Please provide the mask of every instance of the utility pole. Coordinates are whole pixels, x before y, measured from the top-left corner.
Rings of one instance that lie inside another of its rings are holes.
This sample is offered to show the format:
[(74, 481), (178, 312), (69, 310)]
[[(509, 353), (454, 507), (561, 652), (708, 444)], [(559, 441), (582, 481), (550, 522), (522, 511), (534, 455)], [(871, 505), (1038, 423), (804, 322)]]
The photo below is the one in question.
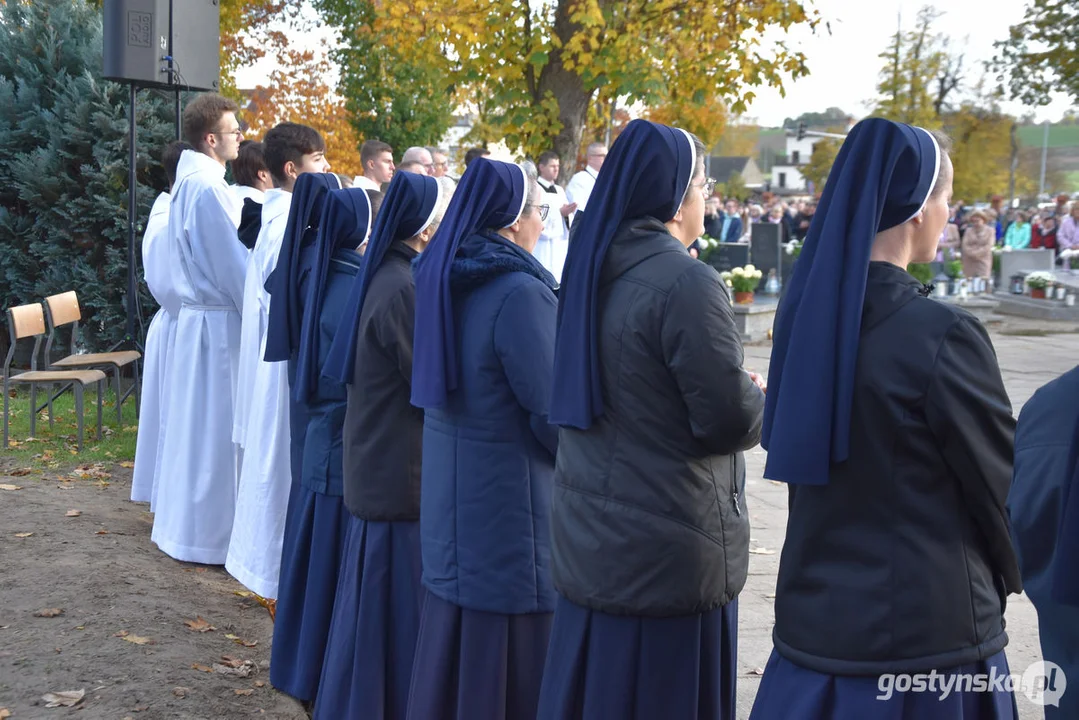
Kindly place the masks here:
[(1038, 200), (1040, 201), (1042, 196), (1045, 192), (1045, 185), (1047, 158), (1047, 153), (1050, 127), (1050, 123), (1047, 119), (1044, 123), (1043, 146), (1042, 150), (1039, 187)]
[(1009, 176), (1008, 197), (1008, 207), (1012, 207), (1015, 197), (1015, 178), (1018, 161), (1017, 124), (1014, 120), (1010, 128), (1010, 138), (1011, 152)]

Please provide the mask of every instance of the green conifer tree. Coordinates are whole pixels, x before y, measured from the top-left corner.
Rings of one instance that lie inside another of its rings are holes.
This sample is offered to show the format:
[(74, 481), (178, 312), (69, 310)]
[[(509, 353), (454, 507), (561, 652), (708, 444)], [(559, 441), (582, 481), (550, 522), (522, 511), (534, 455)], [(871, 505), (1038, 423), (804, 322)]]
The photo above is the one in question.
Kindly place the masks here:
[[(87, 349), (103, 350), (124, 337), (126, 315), (128, 159), (128, 87), (102, 79), (102, 17), (99, 4), (88, 0), (0, 0), (0, 149), (0, 293), (5, 307), (39, 301), (48, 295), (73, 289), (78, 292), (83, 315), (82, 336)], [(166, 183), (158, 158), (165, 144), (174, 137), (171, 108), (161, 95), (142, 89), (137, 104), (139, 238), (152, 201)], [(142, 313), (146, 317), (154, 308), (138, 267)], [(136, 266), (142, 265), (136, 244)]]

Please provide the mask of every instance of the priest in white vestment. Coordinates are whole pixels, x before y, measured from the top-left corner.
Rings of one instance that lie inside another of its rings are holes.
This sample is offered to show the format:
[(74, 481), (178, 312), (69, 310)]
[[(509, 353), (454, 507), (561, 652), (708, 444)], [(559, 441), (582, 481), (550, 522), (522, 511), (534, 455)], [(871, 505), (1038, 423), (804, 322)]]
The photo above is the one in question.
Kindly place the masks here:
[[(150, 322), (145, 338), (143, 371), (137, 441), (132, 483), (131, 500), (135, 502), (150, 502), (152, 511), (158, 450), (163, 422), (163, 400), (168, 354), (174, 337), (179, 304), (171, 280), (172, 275), (168, 258), (168, 224), (171, 196), (169, 192), (163, 192), (156, 198), (145, 226), (141, 248), (145, 281), (150, 292), (160, 307)], [(166, 147), (162, 158), (171, 191), (175, 181), (180, 154), (191, 146), (178, 140)]]
[(588, 146), (586, 153), (586, 168), (573, 176), (566, 187), (566, 194), (570, 202), (577, 203), (577, 211), (584, 211), (586, 207), (600, 170), (607, 155), (607, 147), (601, 143), (593, 143)]
[(287, 363), (264, 361), (266, 329), (271, 298), (266, 289), (267, 280), (276, 266), (289, 219), (295, 181), (302, 173), (328, 173), (324, 141), (315, 129), (295, 123), (282, 123), (270, 130), (264, 139), (264, 154), (276, 187), (266, 192), (262, 210), (261, 229), (248, 262), (244, 294), (241, 339), (240, 386), (232, 437), (244, 448), (234, 522), (225, 567), (244, 586), (264, 598), (276, 599), (286, 510), (291, 486), (289, 390)]
[(152, 539), (164, 553), (179, 560), (219, 565), (225, 562), (233, 520), (238, 479), (237, 450), (231, 436), (240, 336), (240, 316), (248, 251), (235, 239), (241, 205), (224, 180), (226, 162), (235, 158), (242, 135), (235, 113), (238, 106), (217, 94), (207, 93), (193, 99), (184, 111), (185, 136), (197, 150), (185, 150), (180, 159), (170, 212), (168, 238), (170, 266), (180, 301), (174, 345), (168, 368), (167, 416), (159, 463), (160, 471)]
[(569, 202), (565, 192), (556, 182), (560, 168), (560, 158), (554, 151), (546, 151), (539, 156), (537, 168), (539, 185), (544, 192), (542, 203), (548, 207), (543, 230), (532, 253), (548, 271), (560, 282), (568, 250), (569, 234), (569, 218), (577, 209), (576, 204)]

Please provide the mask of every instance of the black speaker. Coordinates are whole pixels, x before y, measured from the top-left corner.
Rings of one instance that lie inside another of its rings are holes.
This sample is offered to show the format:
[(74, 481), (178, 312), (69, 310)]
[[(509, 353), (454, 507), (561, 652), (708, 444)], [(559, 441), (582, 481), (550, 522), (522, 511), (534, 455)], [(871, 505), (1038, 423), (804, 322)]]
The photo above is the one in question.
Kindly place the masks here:
[(217, 91), (219, 81), (219, 0), (104, 0), (104, 21), (103, 74), (106, 79), (148, 87)]

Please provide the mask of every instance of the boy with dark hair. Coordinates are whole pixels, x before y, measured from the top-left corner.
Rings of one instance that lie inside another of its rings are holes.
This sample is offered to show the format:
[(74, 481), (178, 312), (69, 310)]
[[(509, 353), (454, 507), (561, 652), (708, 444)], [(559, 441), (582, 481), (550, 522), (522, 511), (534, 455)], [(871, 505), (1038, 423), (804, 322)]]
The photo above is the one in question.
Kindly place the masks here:
[(162, 162), (168, 182), (168, 191), (161, 193), (155, 200), (146, 224), (142, 240), (142, 255), (145, 281), (150, 292), (160, 307), (150, 322), (145, 339), (145, 350), (136, 451), (132, 482), (131, 502), (148, 502), (154, 507), (158, 453), (164, 410), (167, 361), (175, 335), (179, 306), (169, 258), (168, 232), (171, 191), (176, 182), (177, 168), (182, 152), (193, 149), (187, 142), (175, 141), (166, 146), (162, 154)]
[(366, 190), (381, 190), (382, 185), (390, 181), (395, 171), (392, 147), (386, 143), (378, 140), (368, 140), (361, 146), (361, 162), (365, 175), (356, 179), (355, 186)]
[(236, 158), (242, 136), (235, 102), (208, 92), (193, 99), (184, 110), (185, 135), (194, 149), (181, 152), (170, 207), (167, 242), (170, 272), (175, 279), (178, 312), (175, 339), (169, 354), (164, 438), (159, 446), (167, 449), (168, 458), (161, 461), (152, 540), (164, 553), (180, 561), (214, 564), (224, 563), (232, 528), (236, 494), (236, 449), (230, 437), (236, 383), (234, 370), (239, 350), (239, 322), (248, 253), (235, 240), (241, 205), (225, 181), (226, 163)]
[[(270, 174), (264, 159), (264, 144), (258, 141), (250, 140), (244, 140), (240, 144), (237, 158), (232, 163), (233, 176), (236, 182), (236, 186), (242, 197), (256, 197), (260, 198), (262, 193), (272, 188), (273, 184)], [(240, 189), (246, 189), (254, 192), (246, 192)]]
[(484, 147), (475, 147), (468, 150), (465, 155), (464, 161), (466, 169), (476, 158), (490, 156), (490, 152)]
[(288, 406), (288, 378), (282, 363), (266, 363), (263, 359), (263, 345), (271, 298), (264, 286), (277, 263), (289, 216), (295, 182), (303, 173), (324, 173), (329, 170), (323, 138), (312, 127), (284, 121), (265, 133), (263, 155), (275, 187), (266, 191), (261, 214), (261, 226), (247, 266), (242, 315), (236, 408), (233, 418), (232, 440), (243, 449), (234, 524), (224, 567), (253, 593), (276, 600), (284, 526), (278, 521), (284, 517), (292, 479), (290, 463), (266, 462), (280, 449), (290, 447), (289, 417), (279, 409)]
[(325, 157), (325, 142), (317, 131), (310, 127), (298, 123), (284, 122), (269, 130), (265, 136), (263, 153), (266, 165), (273, 179), (274, 187), (290, 193), (297, 177), (304, 172), (328, 172), (331, 168)]

